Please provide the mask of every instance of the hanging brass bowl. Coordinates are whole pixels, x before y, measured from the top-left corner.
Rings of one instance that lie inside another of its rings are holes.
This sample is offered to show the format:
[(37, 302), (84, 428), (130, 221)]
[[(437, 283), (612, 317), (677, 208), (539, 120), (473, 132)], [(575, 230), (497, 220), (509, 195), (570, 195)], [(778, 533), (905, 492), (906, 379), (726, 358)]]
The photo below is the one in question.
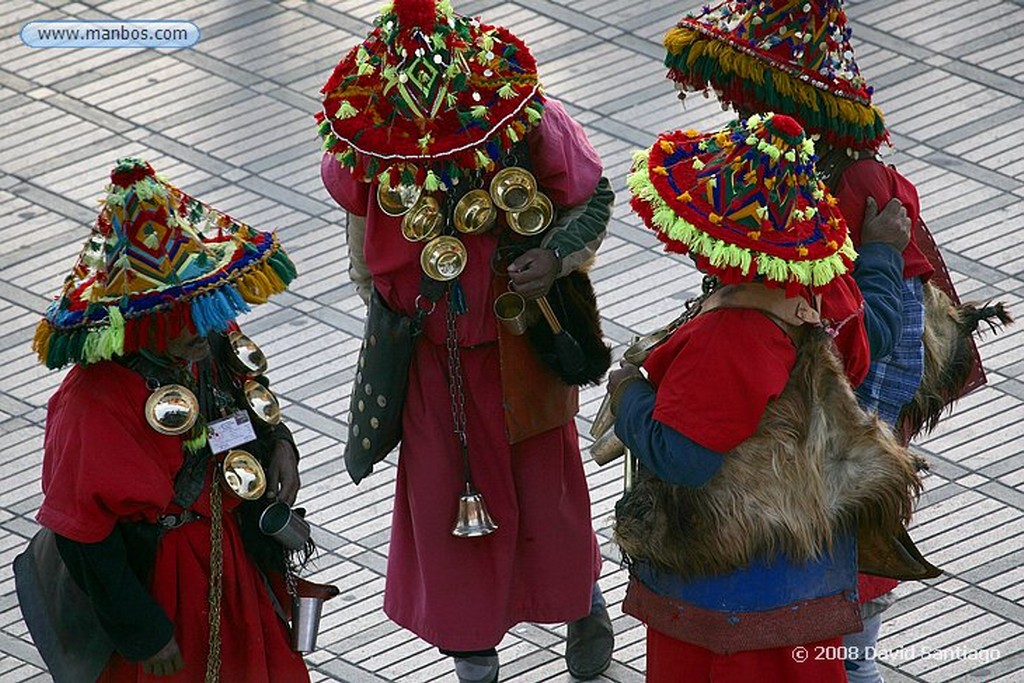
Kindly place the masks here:
[(414, 207), (403, 217), (401, 227), (403, 236), (408, 240), (414, 242), (426, 241), (435, 238), (440, 234), (443, 222), (443, 217), (441, 213), (439, 202), (434, 198), (429, 196), (421, 196)]
[(420, 198), (422, 190), (419, 186), (402, 184), (395, 187), (391, 187), (382, 183), (378, 185), (377, 196), (378, 205), (385, 214), (396, 217), (405, 215), (413, 208)]
[(495, 204), (504, 211), (519, 211), (525, 209), (533, 200), (537, 192), (537, 182), (533, 175), (524, 168), (512, 166), (502, 169), (493, 178), (490, 185), (490, 194)]
[(199, 414), (199, 405), (196, 396), (186, 387), (174, 384), (158, 387), (148, 398), (145, 405), (145, 416), (149, 425), (160, 434), (169, 435), (178, 435), (186, 433), (194, 426)]
[(516, 233), (528, 236), (540, 234), (550, 226), (554, 215), (553, 205), (546, 195), (538, 192), (532, 202), (521, 211), (507, 213), (508, 226)]
[(258, 346), (248, 337), (240, 331), (233, 331), (228, 334), (228, 339), (232, 353), (229, 357), (229, 362), (235, 370), (243, 374), (256, 375), (264, 374), (267, 370), (268, 365), (267, 358)]
[(245, 450), (229, 450), (223, 459), (222, 470), (223, 483), (231, 493), (245, 500), (256, 500), (263, 496), (266, 489), (266, 476), (263, 467), (255, 457)]
[(243, 395), (252, 414), (266, 424), (275, 425), (281, 421), (281, 410), (275, 395), (267, 388), (255, 380), (247, 380), (243, 386)]
[(453, 221), (455, 228), (460, 232), (466, 234), (478, 234), (486, 232), (492, 228), (496, 222), (497, 214), (494, 204), (489, 193), (482, 189), (474, 189), (462, 196), (455, 207)]
[(461, 274), (465, 267), (468, 259), (468, 255), (465, 247), (459, 239), (451, 236), (441, 236), (433, 239), (424, 246), (420, 259), (421, 267), (426, 274), (434, 280), (443, 281), (453, 280)]

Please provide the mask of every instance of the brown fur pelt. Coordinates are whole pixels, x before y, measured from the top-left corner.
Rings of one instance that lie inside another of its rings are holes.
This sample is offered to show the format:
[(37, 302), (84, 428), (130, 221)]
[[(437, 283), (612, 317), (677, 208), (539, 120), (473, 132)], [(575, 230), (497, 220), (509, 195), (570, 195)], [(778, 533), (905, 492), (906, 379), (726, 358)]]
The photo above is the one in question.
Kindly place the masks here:
[(831, 338), (816, 327), (807, 333), (800, 345), (797, 361), (783, 393), (765, 411), (756, 433), (726, 455), (720, 471), (704, 486), (696, 488), (669, 485), (653, 477), (642, 477), (616, 507), (615, 538), (628, 561), (642, 558), (661, 568), (688, 578), (726, 573), (759, 558), (771, 558), (782, 552), (797, 562), (819, 557), (838, 533), (856, 528), (882, 534), (898, 534), (909, 519), (921, 486), (911, 454), (898, 444), (888, 427), (861, 409), (844, 375)]
[(923, 430), (931, 431), (939, 421), (945, 408), (952, 405), (963, 393), (977, 359), (971, 336), (979, 330), (980, 323), (985, 322), (992, 332), (1013, 321), (1003, 303), (985, 304), (970, 302), (957, 306), (936, 286), (928, 282), (924, 288), (924, 308), (925, 314), (923, 339), (925, 352), (923, 378), (913, 400), (901, 410), (900, 420), (904, 433), (912, 436)]

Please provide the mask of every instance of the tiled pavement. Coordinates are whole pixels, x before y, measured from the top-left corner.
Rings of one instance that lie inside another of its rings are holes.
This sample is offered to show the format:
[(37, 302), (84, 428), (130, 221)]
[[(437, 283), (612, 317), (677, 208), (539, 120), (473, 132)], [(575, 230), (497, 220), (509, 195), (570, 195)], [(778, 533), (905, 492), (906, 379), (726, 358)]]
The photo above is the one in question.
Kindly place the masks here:
[[(48, 681), (19, 616), (9, 564), (35, 529), (44, 402), (61, 377), (37, 367), (28, 349), (34, 324), (77, 253), (112, 161), (117, 155), (142, 154), (186, 190), (258, 226), (276, 226), (302, 273), (293, 290), (250, 316), (245, 325), (271, 357), (275, 382), (302, 447), (303, 501), (324, 552), (315, 579), (339, 583), (344, 594), (327, 609), (318, 651), (309, 657), (314, 679), (361, 682), (451, 680), (449, 664), (424, 643), (392, 625), (380, 612), (394, 463), (356, 489), (341, 473), (341, 418), (361, 330), (362, 306), (347, 281), (342, 217), (320, 186), (313, 120), (319, 87), (342, 54), (367, 28), (379, 0), (206, 2), (2, 0), (0, 18), (0, 479), (0, 681)], [(1024, 212), (1024, 3), (1019, 1), (871, 0), (849, 4), (859, 57), (895, 134), (891, 160), (918, 185), (925, 214), (965, 298), (1005, 300), (1024, 313), (1023, 244), (1018, 236)], [(1024, 329), (1019, 327), (981, 343), (990, 384), (966, 399), (918, 448), (933, 462), (914, 532), (922, 548), (948, 572), (937, 582), (901, 586), (901, 600), (887, 613), (881, 644), (888, 681), (1024, 681), (1024, 462), (1019, 455), (1024, 445)], [(614, 0), (456, 1), (457, 9), (512, 27), (535, 49), (546, 85), (584, 124), (620, 191), (631, 151), (667, 127), (709, 127), (725, 120), (715, 104), (691, 97), (683, 111), (661, 74), (659, 37), (691, 3)], [(689, 265), (660, 253), (653, 239), (628, 212), (623, 192), (595, 274), (608, 336), (619, 346), (668, 318), (694, 290), (699, 279)], [(63, 18), (180, 18), (196, 22), (204, 35), (197, 48), (181, 51), (28, 49), (17, 35), (26, 20)], [(641, 681), (644, 663), (643, 629), (619, 611), (625, 579), (608, 539), (608, 517), (621, 488), (619, 467), (600, 470), (588, 461), (595, 524), (605, 541), (606, 570), (601, 582), (613, 606), (618, 650), (606, 680)], [(521, 625), (501, 645), (505, 681), (568, 681), (562, 662), (564, 626)], [(595, 412), (600, 391), (589, 390), (579, 419), (585, 428)]]

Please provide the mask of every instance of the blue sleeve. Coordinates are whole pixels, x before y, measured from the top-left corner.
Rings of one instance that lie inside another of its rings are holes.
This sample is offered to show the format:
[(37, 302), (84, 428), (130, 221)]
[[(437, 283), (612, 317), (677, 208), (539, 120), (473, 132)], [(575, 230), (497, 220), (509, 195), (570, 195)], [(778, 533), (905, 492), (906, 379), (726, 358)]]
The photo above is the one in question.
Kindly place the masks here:
[(674, 429), (654, 419), (653, 414), (656, 396), (655, 389), (645, 382), (634, 382), (625, 389), (617, 410), (615, 426), (615, 433), (630, 449), (645, 467), (650, 470), (660, 479), (674, 485), (697, 487), (707, 482), (721, 467), (723, 460), (721, 455), (698, 444)]
[(888, 356), (893, 350), (900, 337), (902, 326), (902, 301), (903, 257), (894, 247), (878, 242), (860, 245), (852, 276), (861, 290), (865, 303), (864, 320), (872, 361)]

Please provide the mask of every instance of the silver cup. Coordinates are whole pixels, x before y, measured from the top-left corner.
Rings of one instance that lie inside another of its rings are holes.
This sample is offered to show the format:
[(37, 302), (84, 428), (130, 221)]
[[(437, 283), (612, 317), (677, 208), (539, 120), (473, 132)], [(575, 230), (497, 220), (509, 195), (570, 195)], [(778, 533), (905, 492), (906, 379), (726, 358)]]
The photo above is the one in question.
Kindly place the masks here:
[(298, 509), (293, 509), (284, 502), (278, 501), (268, 506), (261, 514), (259, 520), (259, 527), (262, 533), (273, 538), (286, 548), (290, 550), (298, 550), (302, 548), (310, 537), (310, 527)]
[(310, 653), (316, 649), (316, 643), (321, 617), (324, 598), (311, 596), (307, 597), (297, 596), (292, 598), (292, 640), (291, 644), (293, 650), (304, 654)]

